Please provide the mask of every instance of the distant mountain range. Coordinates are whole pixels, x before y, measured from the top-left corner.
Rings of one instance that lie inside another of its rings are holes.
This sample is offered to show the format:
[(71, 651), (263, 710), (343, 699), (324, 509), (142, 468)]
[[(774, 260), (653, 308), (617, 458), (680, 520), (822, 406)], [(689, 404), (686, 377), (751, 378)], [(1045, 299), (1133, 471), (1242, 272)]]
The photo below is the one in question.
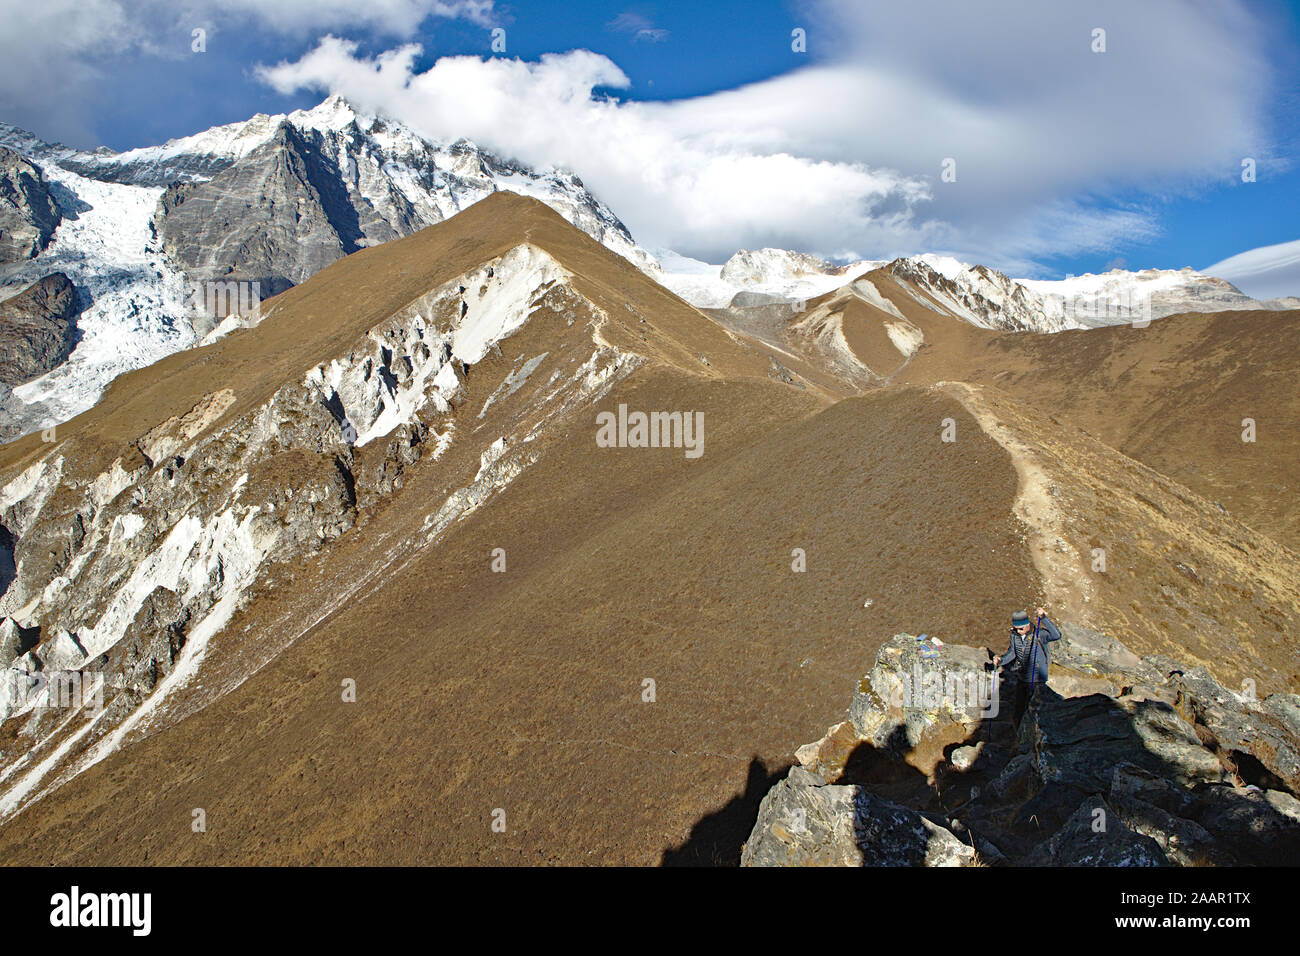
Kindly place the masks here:
[(982, 328), (1039, 332), (1142, 321), (1184, 312), (1295, 308), (1300, 299), (1257, 302), (1224, 281), (1189, 270), (1109, 273), (1057, 281), (1015, 280), (987, 267), (932, 255), (838, 266), (810, 255), (778, 249), (742, 250), (721, 266), (640, 248), (619, 218), (569, 171), (530, 169), (463, 141), (434, 143), (395, 121), (361, 112), (336, 95), (313, 109), (225, 125), (155, 146), (116, 152), (102, 148), (90, 152), (43, 142), (26, 131), (0, 126), (0, 303), (44, 281), (68, 281), (77, 293), (76, 309), (39, 317), (40, 337), (12, 335), (11, 367), (24, 371), (0, 381), (0, 440), (59, 423), (90, 407), (113, 378), (253, 320), (261, 301), (301, 282), (339, 258), (442, 221), (499, 190), (538, 198), (587, 233), (698, 308), (729, 308), (781, 301), (793, 304), (832, 291), (883, 266), (949, 313)]
[[(1258, 309), (1285, 310), (1300, 307), (1300, 297), (1265, 300), (1253, 299), (1226, 281), (1191, 269), (1126, 271), (1117, 269), (1100, 275), (1089, 274), (1060, 280), (1013, 279), (989, 267), (965, 263), (949, 256), (924, 254), (897, 260), (898, 266), (929, 286), (941, 285), (958, 299), (981, 298), (984, 303), (970, 310), (969, 320), (984, 327), (1044, 332), (1138, 322), (1184, 313)], [(661, 281), (698, 307), (726, 308), (739, 293), (757, 293), (795, 300), (823, 294), (891, 261), (865, 260), (839, 266), (814, 256), (780, 249), (741, 250), (721, 266), (661, 253), (665, 273)]]

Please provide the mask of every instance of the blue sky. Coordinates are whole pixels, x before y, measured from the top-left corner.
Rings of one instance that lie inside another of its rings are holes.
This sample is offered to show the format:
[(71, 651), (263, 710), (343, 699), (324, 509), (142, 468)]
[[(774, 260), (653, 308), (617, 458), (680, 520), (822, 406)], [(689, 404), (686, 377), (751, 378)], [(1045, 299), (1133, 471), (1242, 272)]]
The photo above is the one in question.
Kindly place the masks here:
[[(1109, 268), (1204, 267), (1244, 250), (1299, 239), (1300, 11), (1295, 3), (1224, 0), (1212, 6), (1174, 0), (1057, 5), (927, 0), (908, 5), (840, 0), (721, 0), (711, 3), (490, 2), (486, 0), (378, 0), (353, 6), (340, 0), (50, 0), (41, 14), (14, 0), (0, 0), (0, 18), (31, 27), (0, 41), (0, 118), (52, 140), (124, 150), (252, 116), (312, 106), (333, 90), (436, 136), (465, 136), (527, 162), (570, 166), (626, 221), (639, 241), (718, 261), (740, 246), (779, 245), (838, 258), (944, 251), (1018, 273), (1050, 277)], [(414, 45), (420, 49), (380, 82), (375, 59)], [(190, 52), (194, 26), (208, 29), (206, 52)], [(31, 39), (57, 26), (62, 38), (52, 50)], [(1257, 181), (1241, 182), (1240, 159), (1255, 158)], [(807, 53), (791, 50), (791, 30), (807, 30)], [(490, 30), (505, 29), (506, 53), (492, 53)], [(955, 157), (957, 181), (940, 180), (941, 160)], [(482, 107), (480, 88), (515, 106)], [(1091, 50), (1098, 25), (1107, 30), (1105, 52)], [(452, 71), (450, 57), (475, 57), (481, 62)]]
[[(494, 8), (506, 33), (507, 56), (534, 61), (543, 54), (582, 48), (607, 55), (633, 80), (631, 88), (600, 91), (631, 100), (665, 100), (702, 95), (775, 76), (807, 64), (811, 56), (792, 52), (790, 34), (799, 23), (796, 5), (779, 0), (718, 0), (693, 10), (681, 3), (636, 4), (588, 2), (496, 4)], [(280, 94), (252, 78), (251, 66), (299, 57), (317, 43), (316, 33), (294, 38), (267, 31), (233, 29), (224, 36), (218, 21), (203, 56), (191, 55), (191, 24), (181, 21), (161, 35), (161, 56), (108, 56), (101, 61), (108, 84), (96, 90), (82, 130), (68, 135), (61, 117), (33, 115), (24, 128), (47, 126), (52, 137), (80, 146), (106, 145), (117, 150), (157, 143), (221, 123), (240, 121), (257, 112), (275, 113), (313, 106), (323, 97), (314, 93)], [(465, 20), (428, 17), (408, 39), (421, 43), (425, 51), (419, 62), (426, 66), (441, 56), (493, 55), (491, 28)], [(362, 51), (375, 54), (391, 46), (396, 35), (388, 30), (356, 29), (334, 32), (360, 41)], [(640, 17), (668, 34), (655, 40), (640, 36), (622, 16)]]

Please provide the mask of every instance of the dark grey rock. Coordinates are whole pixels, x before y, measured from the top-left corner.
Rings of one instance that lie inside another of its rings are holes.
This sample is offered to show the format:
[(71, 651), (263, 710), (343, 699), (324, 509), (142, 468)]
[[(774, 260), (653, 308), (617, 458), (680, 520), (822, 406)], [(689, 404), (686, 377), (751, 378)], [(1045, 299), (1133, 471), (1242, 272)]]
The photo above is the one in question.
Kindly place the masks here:
[(1061, 698), (1048, 692), (1032, 701), (1021, 729), (1034, 754), (1036, 769), (1045, 782), (1056, 782), (1079, 788), (1086, 793), (1104, 793), (1109, 787), (1115, 767), (1121, 763), (1131, 763), (1184, 783), (1219, 782), (1224, 769), (1214, 754), (1201, 745), (1193, 729), (1167, 704), (1159, 701), (1116, 699), (1099, 694), (1080, 698)]
[(1119, 814), (1102, 799), (1084, 800), (1055, 834), (1023, 861), (1025, 865), (1136, 867), (1158, 867), (1167, 865), (1164, 853), (1158, 843), (1149, 836), (1134, 831), (1124, 824)]
[(1220, 866), (1233, 865), (1238, 861), (1226, 848), (1218, 844), (1212, 834), (1201, 825), (1132, 795), (1111, 793), (1109, 800), (1120, 820), (1133, 832), (1150, 837), (1160, 848), (1169, 863), (1180, 866), (1213, 865)]
[(1203, 788), (1189, 814), (1241, 863), (1251, 865), (1294, 866), (1300, 855), (1300, 801), (1286, 792), (1221, 785)]
[(14, 150), (0, 146), (0, 264), (32, 259), (45, 249), (62, 218), (60, 209), (40, 169)]
[(53, 369), (66, 359), (74, 347), (76, 339), (75, 320), (79, 310), (79, 298), (75, 287), (63, 273), (51, 273), (12, 297), (0, 302), (0, 382), (11, 387), (31, 380)]

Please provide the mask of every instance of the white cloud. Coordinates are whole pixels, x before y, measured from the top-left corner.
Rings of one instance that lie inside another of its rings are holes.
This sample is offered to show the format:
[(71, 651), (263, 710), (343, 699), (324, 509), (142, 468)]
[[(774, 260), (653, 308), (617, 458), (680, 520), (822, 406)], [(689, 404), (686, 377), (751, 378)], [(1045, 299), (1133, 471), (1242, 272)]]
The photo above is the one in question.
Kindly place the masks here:
[(833, 244), (835, 253), (848, 254), (860, 243), (894, 243), (900, 238), (927, 246), (946, 239), (943, 229), (918, 220), (912, 210), (930, 190), (921, 179), (859, 163), (812, 158), (787, 149), (751, 149), (740, 138), (707, 123), (695, 130), (689, 104), (620, 103), (592, 92), (597, 88), (626, 89), (630, 80), (609, 58), (587, 51), (543, 55), (536, 63), (504, 58), (444, 57), (422, 74), (412, 71), (420, 47), (410, 44), (374, 58), (357, 57), (355, 43), (330, 37), (301, 59), (263, 69), (260, 75), (281, 93), (305, 88), (341, 92), (360, 107), (390, 113), (426, 135), (442, 140), (463, 137), (535, 166), (561, 166), (573, 169), (625, 220), (641, 242), (697, 254), (730, 254), (738, 244)]
[(407, 39), (428, 17), (464, 19), (487, 27), (494, 22), (494, 0), (278, 0), (0, 0), (0, 120), (20, 126), (40, 124), (45, 135), (79, 143), (94, 142), (92, 112), (96, 92), (111, 75), (112, 59), (126, 55), (173, 56), (188, 55), (192, 28), (203, 27), (212, 42), (223, 33), (237, 38), (237, 31), (250, 28), (282, 36), (313, 39), (326, 30), (363, 29), (384, 37)]
[(639, 14), (625, 11), (606, 24), (607, 28), (619, 32), (632, 34), (633, 40), (651, 42), (661, 42), (667, 39), (670, 34), (668, 30), (657, 27), (651, 20)]
[(245, 17), (285, 35), (304, 34), (349, 27), (372, 29), (388, 35), (403, 37), (410, 36), (423, 21), (430, 17), (468, 20), (488, 27), (495, 22), (493, 0), (329, 0), (183, 0), (175, 5), (199, 15)]
[(59, 137), (72, 140), (85, 138), (90, 132), (81, 102), (100, 74), (82, 58), (90, 50), (97, 56), (113, 56), (141, 44), (145, 33), (134, 25), (118, 0), (47, 0), (41, 3), (5, 2), (0, 4), (0, 116), (7, 122), (21, 121), (27, 116), (54, 115)]
[[(734, 90), (670, 102), (613, 101), (595, 89), (627, 89), (630, 81), (613, 61), (585, 50), (545, 56), (538, 61), (443, 57), (423, 73), (413, 71), (419, 47), (401, 47), (375, 58), (358, 57), (356, 45), (330, 37), (299, 60), (260, 70), (260, 76), (280, 91), (339, 92), (369, 109), (386, 112), (435, 139), (470, 139), (529, 164), (568, 166), (619, 213), (641, 242), (715, 260), (738, 247), (781, 246), (837, 257), (943, 251), (1033, 274), (1037, 257), (1108, 249), (1120, 241), (1152, 238), (1159, 228), (1147, 207), (1113, 198), (1185, 191), (1239, 172), (1240, 156), (1268, 156), (1267, 96), (1272, 78), (1262, 47), (1263, 26), (1236, 0), (1210, 5), (1168, 0), (1099, 0), (1082, 12), (1063, 5), (1010, 2), (873, 5), (828, 0), (809, 8), (808, 48), (827, 57), (804, 68)], [(1106, 27), (1108, 52), (1091, 53), (1092, 29)], [(939, 180), (944, 159), (956, 160), (957, 181)]]
[[(613, 61), (581, 49), (528, 63), (507, 59), (445, 58), (416, 75), (417, 47), (402, 45), (430, 17), (458, 17), (487, 27), (497, 15), (492, 0), (42, 0), (0, 0), (0, 116), (11, 123), (37, 117), (43, 134), (83, 143), (92, 139), (87, 111), (114, 56), (172, 54), (194, 24), (207, 25), (212, 38), (250, 28), (299, 41), (326, 33), (392, 38), (390, 51), (368, 59), (345, 41), (328, 38), (300, 59), (260, 74), (282, 91), (338, 92), (438, 138), (467, 137), (527, 163), (571, 167), (622, 216), (641, 242), (716, 260), (738, 247), (784, 246), (832, 257), (881, 257), (930, 249), (1034, 275), (1042, 258), (1104, 249), (1158, 235), (1158, 201), (1238, 174), (1243, 155), (1277, 163), (1269, 121), (1276, 76), (1263, 50), (1269, 30), (1242, 0), (1206, 4), (1180, 0), (1096, 0), (1085, 6), (1000, 0), (863, 4), (845, 0), (811, 0), (804, 6), (810, 65), (765, 81), (710, 95), (668, 102), (614, 102), (595, 90), (629, 88), (629, 79)], [(638, 14), (623, 14), (606, 24), (635, 38), (659, 27)], [(1091, 53), (1092, 30), (1107, 30), (1107, 53)], [(940, 181), (940, 163), (956, 160), (957, 182)]]
[(1252, 297), (1265, 299), (1300, 296), (1300, 240), (1256, 248), (1230, 257), (1201, 270), (1207, 274), (1227, 280)]

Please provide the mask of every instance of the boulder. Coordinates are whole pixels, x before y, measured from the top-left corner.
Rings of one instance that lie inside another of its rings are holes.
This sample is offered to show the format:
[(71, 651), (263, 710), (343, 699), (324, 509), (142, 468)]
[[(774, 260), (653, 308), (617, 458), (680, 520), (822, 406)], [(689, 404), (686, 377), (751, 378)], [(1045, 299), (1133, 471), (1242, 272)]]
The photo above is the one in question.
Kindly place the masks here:
[(1031, 747), (1037, 772), (1045, 782), (1056, 782), (1075, 787), (1086, 793), (1104, 793), (1109, 786), (1116, 765), (1130, 763), (1184, 783), (1219, 782), (1223, 775), (1223, 767), (1213, 753), (1202, 746), (1194, 730), (1167, 704), (1157, 701), (1114, 698), (1099, 694), (1078, 698), (1062, 698), (1048, 691), (1032, 700), (1021, 727), (1022, 738)]
[(982, 745), (966, 745), (954, 749), (950, 755), (949, 759), (952, 766), (959, 771), (965, 771), (971, 769), (979, 758), (982, 750)]
[(1294, 793), (1300, 792), (1300, 697), (1293, 694), (1273, 694), (1261, 701), (1251, 694), (1234, 692), (1218, 684), (1203, 666), (1176, 672), (1169, 677), (1176, 694), (1175, 705), (1182, 716), (1197, 729), (1210, 747), (1225, 757), (1235, 768), (1240, 769), (1243, 755), (1249, 755), (1277, 779), (1264, 782), (1277, 783)]
[(759, 808), (758, 821), (742, 853), (741, 866), (963, 866), (972, 864), (976, 852), (947, 829), (916, 812), (880, 798), (860, 786), (827, 785), (823, 778), (796, 767), (766, 795)]
[(1220, 785), (1206, 788), (1197, 795), (1196, 803), (1188, 812), (1206, 831), (1213, 834), (1218, 844), (1229, 849), (1238, 862), (1250, 865), (1293, 866), (1300, 855), (1300, 801), (1290, 794), (1281, 791)]
[(1134, 832), (1151, 838), (1159, 847), (1165, 859), (1172, 864), (1183, 866), (1213, 865), (1220, 866), (1237, 864), (1237, 860), (1226, 847), (1221, 846), (1207, 829), (1196, 822), (1169, 812), (1136, 796), (1112, 792), (1109, 797), (1110, 804), (1124, 825)]
[(819, 740), (802, 746), (795, 751), (795, 758), (806, 770), (832, 781), (843, 771), (853, 752), (861, 743), (849, 721), (844, 721), (829, 727), (825, 736)]
[(1119, 814), (1102, 799), (1084, 800), (1053, 836), (1023, 861), (1025, 865), (1136, 867), (1158, 867), (1167, 865), (1162, 848), (1151, 837), (1134, 831), (1124, 824)]
[(985, 666), (989, 658), (983, 649), (951, 644), (939, 646), (902, 633), (881, 647), (871, 672), (859, 681), (850, 705), (850, 722), (858, 736), (873, 746), (903, 756), (928, 744), (931, 753), (974, 732), (986, 717), (996, 716), (1000, 708), (997, 680)]
[(1070, 622), (1059, 624), (1062, 639), (1050, 646), (1052, 665), (1059, 664), (1085, 675), (1096, 677), (1131, 675), (1136, 673), (1141, 663), (1141, 658), (1120, 642), (1100, 633)]

